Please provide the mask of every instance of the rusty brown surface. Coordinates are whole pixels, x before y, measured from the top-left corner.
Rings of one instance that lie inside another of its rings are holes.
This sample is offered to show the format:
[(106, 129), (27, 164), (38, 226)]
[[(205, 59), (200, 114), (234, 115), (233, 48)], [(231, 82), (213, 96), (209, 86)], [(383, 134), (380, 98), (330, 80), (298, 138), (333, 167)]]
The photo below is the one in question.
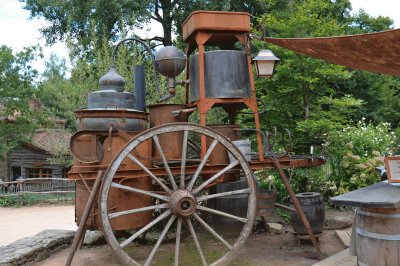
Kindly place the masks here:
[[(169, 123), (184, 122), (188, 121), (188, 113), (181, 113), (175, 116), (171, 113), (178, 110), (186, 109), (186, 106), (181, 104), (158, 104), (148, 106), (150, 114), (150, 128)], [(158, 137), (165, 156), (168, 160), (176, 160), (182, 158), (182, 154), (183, 132), (165, 133)], [(153, 157), (158, 159), (157, 161), (161, 162), (160, 156), (156, 146), (153, 144)]]
[(396, 76), (400, 76), (400, 29), (374, 33), (333, 37), (309, 38), (264, 38), (265, 41), (294, 51), (306, 55), (325, 60), (332, 63), (356, 69), (392, 75)]
[(245, 12), (232, 12), (210, 11), (195, 11), (190, 14), (187, 19), (183, 22), (182, 26), (183, 36), (183, 40), (186, 41), (194, 32), (199, 31), (214, 31), (237, 32), (250, 32), (250, 14)]
[[(325, 159), (321, 157), (307, 158), (296, 158), (284, 157), (279, 159), (280, 164), (285, 168), (317, 167), (326, 163)], [(97, 165), (95, 170), (93, 170), (93, 166), (87, 166), (85, 171), (85, 167), (82, 166), (78, 169), (82, 172), (76, 172), (73, 168), (68, 174), (69, 179), (74, 180), (80, 180), (79, 174), (83, 175), (85, 179), (95, 179), (98, 170), (103, 169), (107, 169), (108, 165)], [(123, 169), (125, 170), (120, 170), (116, 173), (116, 177), (120, 178), (124, 178), (127, 176), (131, 176), (135, 178), (148, 176), (148, 174), (142, 170), (134, 169)], [(266, 158), (262, 163), (254, 159), (250, 164), (251, 168), (253, 171), (265, 169), (270, 169), (274, 168), (274, 166), (271, 158)], [(208, 174), (214, 174), (220, 171), (228, 165), (225, 164), (218, 165), (205, 165), (201, 173)], [(152, 173), (157, 176), (165, 176), (168, 174), (164, 168), (149, 168)], [(185, 171), (186, 174), (194, 174), (197, 169), (198, 165), (192, 166), (186, 166)], [(170, 167), (173, 175), (179, 175), (181, 170), (180, 167)], [(233, 168), (231, 172), (235, 172), (237, 169)]]

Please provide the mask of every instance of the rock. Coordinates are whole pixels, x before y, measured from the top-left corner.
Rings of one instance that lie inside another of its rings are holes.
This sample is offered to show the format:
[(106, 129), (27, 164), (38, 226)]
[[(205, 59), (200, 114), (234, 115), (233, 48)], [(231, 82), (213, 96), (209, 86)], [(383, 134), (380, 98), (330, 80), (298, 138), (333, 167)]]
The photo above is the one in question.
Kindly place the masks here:
[(105, 238), (102, 232), (98, 231), (93, 231), (87, 230), (85, 234), (84, 243), (86, 245), (94, 245), (105, 244), (106, 242)]
[(36, 261), (42, 260), (46, 258), (53, 252), (62, 248), (71, 243), (74, 236), (74, 231), (64, 230), (45, 230), (32, 237), (27, 237), (16, 241), (6, 246), (0, 246), (0, 265), (16, 265), (29, 264)]
[(269, 227), (269, 231), (270, 233), (281, 234), (283, 233), (283, 226), (281, 224), (277, 223), (267, 223)]
[(353, 218), (346, 216), (337, 215), (335, 216), (329, 216), (325, 217), (325, 221), (324, 228), (326, 230), (334, 230), (347, 228), (351, 226), (352, 226), (353, 220)]

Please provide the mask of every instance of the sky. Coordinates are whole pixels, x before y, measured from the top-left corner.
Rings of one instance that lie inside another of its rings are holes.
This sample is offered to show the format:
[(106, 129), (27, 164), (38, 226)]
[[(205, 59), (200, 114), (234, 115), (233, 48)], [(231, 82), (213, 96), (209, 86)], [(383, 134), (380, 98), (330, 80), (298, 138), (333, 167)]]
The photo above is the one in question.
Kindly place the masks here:
[[(34, 62), (32, 66), (40, 72), (43, 72), (45, 67), (44, 63), (50, 56), (52, 52), (56, 53), (60, 58), (64, 58), (68, 60), (68, 52), (64, 43), (57, 43), (51, 46), (45, 46), (45, 41), (38, 30), (47, 24), (43, 19), (29, 19), (29, 12), (22, 8), (24, 4), (19, 2), (18, 0), (0, 0), (0, 45), (7, 45), (15, 52), (21, 51), (24, 47), (38, 44), (43, 47), (44, 59)], [(353, 10), (363, 9), (372, 16), (376, 17), (380, 15), (383, 16), (387, 16), (393, 19), (395, 23), (395, 28), (400, 28), (400, 0), (351, 0)], [(143, 31), (139, 34), (143, 37), (152, 37), (154, 32), (148, 31)], [(146, 27), (154, 29), (154, 25), (150, 25)], [(159, 26), (157, 30), (161, 30)]]

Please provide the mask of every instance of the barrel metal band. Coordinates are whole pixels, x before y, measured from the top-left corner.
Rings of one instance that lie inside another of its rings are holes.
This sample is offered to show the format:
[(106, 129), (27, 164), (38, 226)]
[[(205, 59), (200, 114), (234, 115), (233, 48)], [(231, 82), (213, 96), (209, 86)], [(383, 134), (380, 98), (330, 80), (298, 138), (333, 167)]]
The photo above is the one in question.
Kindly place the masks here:
[(375, 239), (385, 240), (390, 241), (400, 241), (400, 234), (392, 235), (394, 234), (385, 234), (370, 232), (357, 227), (356, 229), (356, 233), (361, 235), (367, 237)]
[(400, 218), (400, 213), (390, 214), (378, 213), (365, 211), (361, 210), (357, 210), (357, 214), (373, 217), (386, 218)]

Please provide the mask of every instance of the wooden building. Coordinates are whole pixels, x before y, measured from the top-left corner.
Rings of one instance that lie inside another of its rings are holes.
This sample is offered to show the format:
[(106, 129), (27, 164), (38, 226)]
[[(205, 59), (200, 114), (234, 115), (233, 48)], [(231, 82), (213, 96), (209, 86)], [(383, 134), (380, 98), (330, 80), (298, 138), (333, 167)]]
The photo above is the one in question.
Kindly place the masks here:
[(66, 166), (57, 162), (56, 158), (69, 155), (69, 143), (71, 135), (70, 133), (62, 129), (45, 129), (41, 130), (38, 130), (33, 137), (31, 143), (23, 143), (12, 151), (7, 158), (8, 162), (8, 180), (12, 181), (20, 177), (25, 178), (52, 178), (50, 177), (57, 178), (66, 177), (67, 170), (68, 170)]

